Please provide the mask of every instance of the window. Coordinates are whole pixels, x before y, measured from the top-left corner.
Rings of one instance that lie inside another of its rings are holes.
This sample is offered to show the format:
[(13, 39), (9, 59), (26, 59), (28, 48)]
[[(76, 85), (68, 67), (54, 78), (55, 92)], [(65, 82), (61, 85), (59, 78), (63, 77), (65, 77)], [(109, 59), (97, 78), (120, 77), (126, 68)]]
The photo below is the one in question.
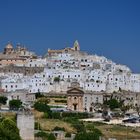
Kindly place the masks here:
[(98, 97), (96, 97), (96, 102), (98, 102)]

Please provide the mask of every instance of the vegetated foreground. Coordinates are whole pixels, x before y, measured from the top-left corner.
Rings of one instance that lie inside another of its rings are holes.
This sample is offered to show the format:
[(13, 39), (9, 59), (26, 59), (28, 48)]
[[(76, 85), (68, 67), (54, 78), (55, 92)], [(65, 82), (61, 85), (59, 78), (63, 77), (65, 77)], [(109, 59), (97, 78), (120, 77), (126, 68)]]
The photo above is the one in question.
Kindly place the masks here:
[[(103, 135), (103, 137), (108, 138), (117, 138), (117, 140), (124, 140), (128, 139), (129, 140), (136, 139), (140, 139), (140, 128), (136, 128), (128, 127), (117, 125), (111, 125), (105, 124), (98, 122), (84, 122), (78, 121), (83, 118), (87, 117), (87, 114), (81, 113), (82, 114), (67, 112), (68, 113), (63, 112), (49, 113), (50, 112), (48, 107), (44, 107), (47, 106), (47, 105), (45, 100), (38, 100), (38, 106), (36, 106), (39, 110), (43, 110), (41, 112), (36, 110), (34, 111), (36, 122), (38, 122), (40, 126), (42, 131), (53, 131), (56, 127), (58, 130), (58, 128), (63, 130), (68, 133), (72, 133), (89, 132), (94, 131), (95, 133), (95, 129), (97, 131), (99, 130)], [(57, 98), (57, 100), (65, 100), (62, 98)], [(42, 104), (45, 104), (45, 106), (42, 106)], [(52, 98), (48, 99), (51, 100)], [(47, 115), (46, 113), (47, 110)], [(96, 129), (97, 127), (97, 130)]]
[(140, 139), (140, 128), (135, 128), (129, 127), (118, 125), (111, 125), (105, 124), (98, 122), (93, 122), (95, 123), (91, 123), (102, 132), (105, 138), (117, 138), (117, 140), (125, 140), (128, 139), (126, 140), (138, 139), (136, 140)]

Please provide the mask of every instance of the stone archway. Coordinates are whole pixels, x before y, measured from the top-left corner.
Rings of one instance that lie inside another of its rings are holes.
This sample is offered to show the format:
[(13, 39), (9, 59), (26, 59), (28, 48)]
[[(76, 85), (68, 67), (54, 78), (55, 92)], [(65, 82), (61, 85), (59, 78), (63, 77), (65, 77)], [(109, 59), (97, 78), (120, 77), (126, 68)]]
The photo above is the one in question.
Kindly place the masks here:
[(93, 107), (90, 107), (89, 110), (91, 112), (93, 112)]
[(74, 111), (78, 110), (77, 109), (77, 104), (73, 104)]

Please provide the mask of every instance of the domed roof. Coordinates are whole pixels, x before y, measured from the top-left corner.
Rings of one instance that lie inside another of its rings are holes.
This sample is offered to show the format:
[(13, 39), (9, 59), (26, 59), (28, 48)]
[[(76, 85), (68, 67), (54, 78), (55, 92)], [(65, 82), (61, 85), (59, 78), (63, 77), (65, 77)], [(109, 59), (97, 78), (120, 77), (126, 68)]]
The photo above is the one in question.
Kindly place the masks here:
[(6, 47), (4, 48), (13, 49), (13, 47), (11, 43), (8, 43)]

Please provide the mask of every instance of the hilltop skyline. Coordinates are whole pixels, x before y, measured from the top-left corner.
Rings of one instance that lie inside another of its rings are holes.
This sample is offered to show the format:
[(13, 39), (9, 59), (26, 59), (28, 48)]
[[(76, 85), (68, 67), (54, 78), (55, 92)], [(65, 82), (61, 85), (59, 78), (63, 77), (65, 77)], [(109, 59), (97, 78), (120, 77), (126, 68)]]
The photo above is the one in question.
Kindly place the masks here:
[(20, 43), (26, 46), (30, 50), (35, 51), (39, 55), (44, 55), (47, 51), (48, 48), (55, 49), (60, 49), (66, 47), (71, 47), (76, 39), (78, 40), (81, 48), (81, 50), (85, 51), (91, 54), (96, 54), (100, 56), (104, 56), (113, 61), (117, 63), (126, 65), (131, 68), (133, 72), (140, 72), (140, 62), (139, 64), (140, 56), (139, 54), (140, 50), (140, 26), (140, 8), (139, 10), (140, 3), (138, 0), (132, 1), (133, 0), (115, 1), (108, 0), (106, 1), (101, 0), (99, 1), (95, 1), (91, 0), (87, 1), (76, 0), (66, 1), (63, 0), (59, 1), (52, 0), (42, 1), (35, 1), (31, 0), (29, 1), (8, 0), (0, 2), (0, 17), (1, 21), (0, 28), (0, 51), (2, 51), (6, 44), (11, 41), (15, 47), (15, 43)]

